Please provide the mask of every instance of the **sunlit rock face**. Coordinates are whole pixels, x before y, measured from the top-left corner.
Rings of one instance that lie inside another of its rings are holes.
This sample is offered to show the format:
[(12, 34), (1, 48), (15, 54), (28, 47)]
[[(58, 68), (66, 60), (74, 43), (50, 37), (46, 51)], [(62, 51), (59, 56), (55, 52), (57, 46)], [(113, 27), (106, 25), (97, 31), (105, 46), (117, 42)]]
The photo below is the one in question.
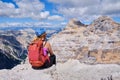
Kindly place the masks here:
[(93, 64), (100, 63), (119, 63), (120, 61), (120, 24), (119, 24), (115, 22), (110, 18), (106, 16), (102, 16), (92, 22), (91, 24), (86, 27), (83, 23), (83, 25), (79, 25), (79, 28), (77, 24), (72, 25), (72, 27), (71, 28), (71, 24), (73, 24), (75, 20), (70, 20), (67, 25), (65, 29), (56, 35), (52, 37), (50, 41), (52, 45), (54, 52), (57, 56), (58, 57), (57, 61), (59, 62), (63, 62), (67, 61), (67, 60), (72, 58), (77, 59), (81, 62)]
[(34, 35), (34, 31), (30, 30), (22, 30), (24, 31), (20, 30), (22, 31), (0, 31), (0, 45), (1, 43), (0, 50), (0, 69), (10, 69), (14, 67), (14, 66), (18, 64), (26, 58), (27, 54), (27, 46), (32, 39)]

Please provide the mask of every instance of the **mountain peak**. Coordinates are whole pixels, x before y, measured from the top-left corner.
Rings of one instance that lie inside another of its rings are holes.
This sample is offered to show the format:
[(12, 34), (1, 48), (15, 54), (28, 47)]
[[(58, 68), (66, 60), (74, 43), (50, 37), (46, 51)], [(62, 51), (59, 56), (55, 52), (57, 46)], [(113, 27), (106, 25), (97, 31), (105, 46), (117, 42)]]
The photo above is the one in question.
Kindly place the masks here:
[(103, 32), (108, 31), (113, 31), (118, 29), (119, 28), (119, 24), (118, 24), (113, 20), (109, 17), (107, 16), (102, 16), (98, 18), (93, 21), (91, 25), (88, 26), (91, 26), (92, 32), (94, 29), (94, 31), (98, 30)]
[(77, 28), (81, 26), (84, 26), (84, 24), (75, 18), (71, 18), (73, 19), (70, 19), (66, 27), (66, 29)]
[(110, 17), (106, 16), (101, 16), (99, 17), (93, 21), (93, 23), (97, 23), (100, 22), (98, 23), (103, 22), (110, 22), (108, 23), (112, 22), (113, 23), (114, 22)]

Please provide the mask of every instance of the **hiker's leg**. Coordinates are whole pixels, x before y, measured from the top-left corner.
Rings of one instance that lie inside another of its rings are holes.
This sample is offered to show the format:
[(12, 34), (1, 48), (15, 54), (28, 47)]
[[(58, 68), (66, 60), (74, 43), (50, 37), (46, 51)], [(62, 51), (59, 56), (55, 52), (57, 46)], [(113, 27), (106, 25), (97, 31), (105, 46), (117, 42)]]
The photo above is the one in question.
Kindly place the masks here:
[(57, 56), (53, 55), (54, 56), (53, 63), (54, 64), (56, 65), (56, 57)]
[(54, 55), (52, 55), (49, 57), (50, 61), (49, 63), (48, 59), (42, 67), (45, 68), (51, 67), (53, 64), (56, 64), (56, 56)]
[(56, 66), (56, 56), (55, 55), (51, 55), (50, 58), (50, 65), (51, 67), (54, 63)]
[(43, 66), (45, 68), (51, 67), (50, 66), (50, 62), (47, 60)]

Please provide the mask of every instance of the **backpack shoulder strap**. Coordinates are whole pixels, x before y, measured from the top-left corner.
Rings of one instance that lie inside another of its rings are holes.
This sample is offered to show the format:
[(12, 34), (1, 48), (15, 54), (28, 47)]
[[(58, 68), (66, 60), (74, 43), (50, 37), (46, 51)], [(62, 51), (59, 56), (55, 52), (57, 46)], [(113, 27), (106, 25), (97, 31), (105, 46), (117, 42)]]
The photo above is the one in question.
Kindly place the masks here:
[(43, 47), (46, 45), (47, 41), (44, 41)]

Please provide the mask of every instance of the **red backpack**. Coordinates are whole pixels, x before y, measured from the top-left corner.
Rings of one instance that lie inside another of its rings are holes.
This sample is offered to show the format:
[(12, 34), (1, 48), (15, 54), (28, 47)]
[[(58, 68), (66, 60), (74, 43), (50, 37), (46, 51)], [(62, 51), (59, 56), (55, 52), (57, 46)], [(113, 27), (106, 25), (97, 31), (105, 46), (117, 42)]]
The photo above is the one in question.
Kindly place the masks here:
[(43, 41), (41, 40), (37, 40), (33, 42), (28, 46), (28, 54), (29, 62), (32, 66), (33, 67), (38, 68), (44, 65), (45, 61), (48, 60), (49, 60), (49, 59), (48, 55), (44, 56), (43, 49)]

